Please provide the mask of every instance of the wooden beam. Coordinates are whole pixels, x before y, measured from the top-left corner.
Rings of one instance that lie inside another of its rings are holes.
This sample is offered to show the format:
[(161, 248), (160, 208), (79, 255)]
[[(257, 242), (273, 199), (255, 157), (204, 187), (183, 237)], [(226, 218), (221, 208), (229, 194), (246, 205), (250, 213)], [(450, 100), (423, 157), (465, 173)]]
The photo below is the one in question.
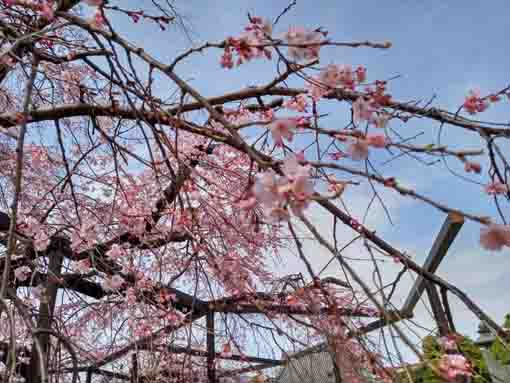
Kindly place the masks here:
[[(459, 217), (449, 214), (446, 218), (442, 226), (440, 231), (435, 240), (423, 267), (428, 272), (433, 273), (437, 270), (440, 264), (464, 223), (463, 217)], [(422, 276), (418, 276), (400, 312), (412, 313), (425, 288), (424, 279)]]
[(272, 364), (266, 364), (262, 363), (264, 364), (258, 364), (241, 368), (227, 371), (222, 371), (219, 375), (219, 377), (227, 377), (238, 376), (245, 373), (249, 372), (260, 371), (266, 369), (272, 368), (276, 367)]
[[(255, 357), (254, 356), (234, 355), (227, 356), (220, 353), (215, 353), (215, 358), (220, 359), (251, 363), (260, 363), (271, 364), (275, 366), (281, 365), (285, 361), (267, 358)], [(209, 353), (206, 351), (180, 346), (170, 345), (166, 347), (170, 352), (178, 354), (185, 354), (193, 356), (202, 357), (208, 357)]]
[(348, 335), (349, 337), (360, 336), (379, 329), (389, 324), (397, 322), (404, 319), (408, 319), (412, 317), (412, 314), (395, 311), (387, 312), (387, 318), (382, 318), (375, 321), (369, 323), (361, 327), (355, 331), (350, 332)]
[[(269, 312), (283, 314), (306, 315), (314, 315), (327, 314), (333, 310), (325, 307), (318, 310), (314, 308), (305, 306), (303, 307), (284, 304), (277, 304), (260, 302), (259, 304), (236, 303), (219, 305), (221, 304), (213, 305), (209, 303), (209, 308), (215, 312), (222, 313), (245, 314), (259, 314)], [(337, 308), (334, 312), (342, 316), (367, 317), (378, 317), (381, 315), (368, 313), (362, 309), (358, 310), (346, 308)]]

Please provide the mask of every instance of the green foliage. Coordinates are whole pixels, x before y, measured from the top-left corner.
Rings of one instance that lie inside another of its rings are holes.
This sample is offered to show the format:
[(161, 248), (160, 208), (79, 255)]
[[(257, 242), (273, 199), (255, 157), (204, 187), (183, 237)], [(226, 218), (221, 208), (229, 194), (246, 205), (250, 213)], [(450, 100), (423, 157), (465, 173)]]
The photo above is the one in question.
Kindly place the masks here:
[[(479, 347), (475, 345), (473, 341), (467, 337), (462, 337), (458, 345), (461, 351), (470, 362), (474, 369), (473, 383), (484, 383), (491, 382), (490, 374)], [(434, 373), (429, 366), (421, 366), (410, 371), (409, 372), (412, 378), (411, 382), (406, 372), (401, 372), (397, 382), (404, 383), (443, 383), (444, 381)], [(437, 366), (443, 353), (440, 345), (435, 337), (429, 336), (423, 339), (422, 347), (425, 359), (430, 363)]]
[[(510, 364), (510, 342), (505, 344), (498, 338), (491, 346), (490, 350), (495, 359), (499, 361), (503, 364), (506, 365)], [(506, 314), (503, 326), (505, 328), (510, 328), (510, 314)]]

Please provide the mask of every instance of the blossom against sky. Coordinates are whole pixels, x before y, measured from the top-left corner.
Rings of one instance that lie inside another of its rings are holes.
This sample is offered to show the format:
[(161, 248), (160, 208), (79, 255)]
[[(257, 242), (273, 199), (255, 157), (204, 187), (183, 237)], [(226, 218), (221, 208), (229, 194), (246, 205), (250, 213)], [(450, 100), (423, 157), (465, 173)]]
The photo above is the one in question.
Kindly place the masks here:
[[(471, 89), (479, 88), (482, 94), (507, 86), (510, 56), (503, 53), (509, 26), (507, 2), (502, 0), (489, 3), (450, 1), (408, 2), (350, 1), (340, 2), (330, 0), (318, 2), (299, 1), (274, 29), (273, 34), (283, 34), (290, 24), (312, 28), (322, 27), (338, 41), (391, 41), (392, 47), (388, 50), (326, 48), (321, 50), (321, 65), (338, 64), (362, 65), (367, 68), (369, 79), (392, 79), (389, 84), (393, 96), (399, 100), (432, 100), (433, 105), (455, 112)], [(510, 281), (505, 275), (510, 265), (509, 252), (495, 253), (481, 249), (479, 245), (480, 226), (467, 221), (438, 272), (463, 289), (490, 314), (500, 321), (510, 308), (504, 292), (510, 290)], [(391, 224), (380, 206), (373, 209), (367, 218), (367, 224), (400, 249), (423, 262), (445, 216), (414, 201), (404, 200), (389, 192), (383, 194), (394, 224)], [(490, 216), (497, 216), (484, 187), (489, 181), (487, 175), (469, 176), (475, 183), (461, 182), (450, 174), (444, 164), (422, 166), (418, 172), (415, 164), (408, 166), (405, 160), (390, 162), (381, 168), (394, 175), (404, 184), (412, 186), (424, 194), (452, 206)], [(176, 3), (177, 10), (186, 18), (191, 40), (197, 43), (205, 41), (219, 41), (238, 34), (247, 23), (247, 14), (274, 18), (288, 5), (288, 1), (235, 1), (205, 2), (193, 0)], [(176, 70), (207, 96), (218, 95), (271, 79), (273, 63), (258, 60), (230, 70), (220, 67), (221, 50), (193, 57)], [(126, 22), (127, 34), (157, 56), (168, 60), (190, 46), (189, 37), (174, 31), (162, 32), (156, 27), (142, 26), (138, 29)], [(455, 148), (477, 148), (478, 139), (448, 126), (441, 133), (441, 141)], [(437, 142), (439, 125), (418, 120), (407, 126), (419, 135), (417, 143), (428, 144)], [(457, 302), (453, 301), (459, 331), (474, 335), (478, 321)], [(361, 218), (369, 201), (360, 191), (347, 188), (344, 194), (345, 201)], [(509, 108), (506, 104), (492, 107), (480, 118), (496, 121), (507, 121)], [(336, 104), (336, 112), (321, 123), (331, 129), (342, 127), (345, 122)], [(321, 265), (328, 254), (313, 243), (306, 246), (314, 263)], [(326, 231), (331, 225), (317, 209), (310, 210), (312, 220)], [(302, 271), (303, 266), (291, 258), (283, 260), (286, 270)], [(430, 317), (425, 307), (419, 305), (416, 319), (426, 323)], [(163, 80), (159, 86), (162, 93), (170, 91)], [(353, 234), (344, 232), (340, 234), (346, 241)], [(397, 298), (404, 299), (407, 292), (405, 287)], [(454, 170), (463, 170), (459, 164), (450, 164)], [(373, 160), (381, 166), (382, 161), (377, 157)], [(129, 1), (132, 6), (140, 3)]]

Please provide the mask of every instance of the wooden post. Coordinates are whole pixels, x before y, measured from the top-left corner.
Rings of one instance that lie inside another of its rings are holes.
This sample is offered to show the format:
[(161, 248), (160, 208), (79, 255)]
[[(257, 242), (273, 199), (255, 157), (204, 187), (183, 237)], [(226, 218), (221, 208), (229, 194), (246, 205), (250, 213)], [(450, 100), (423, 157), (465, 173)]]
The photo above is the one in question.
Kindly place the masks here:
[(425, 286), (435, 320), (438, 326), (440, 336), (444, 336), (448, 335), (450, 331), (449, 324), (438, 293), (435, 286), (431, 283), (429, 281), (425, 281)]
[(207, 339), (207, 363), (208, 383), (216, 383), (215, 358), (215, 340), (214, 335), (215, 337), (214, 330), (214, 311), (209, 311), (206, 317)]

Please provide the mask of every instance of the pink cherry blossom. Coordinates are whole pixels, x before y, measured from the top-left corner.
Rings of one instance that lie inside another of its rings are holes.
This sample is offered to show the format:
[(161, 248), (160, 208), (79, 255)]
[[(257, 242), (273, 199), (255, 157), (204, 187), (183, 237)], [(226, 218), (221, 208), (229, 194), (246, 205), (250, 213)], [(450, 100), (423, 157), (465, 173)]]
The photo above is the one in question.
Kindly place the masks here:
[(0, 56), (0, 64), (5, 65), (11, 67), (15, 64), (15, 61), (13, 57), (12, 57), (8, 54), (4, 54)]
[(490, 103), (487, 99), (482, 99), (480, 95), (480, 90), (471, 90), (468, 95), (465, 99), (463, 106), (466, 111), (470, 114), (474, 114), (485, 111), (489, 107)]
[(292, 141), (295, 130), (297, 127), (297, 119), (291, 118), (286, 119), (278, 119), (272, 122), (268, 127), (271, 131), (272, 137), (277, 147), (278, 146), (283, 146), (283, 138), (290, 142)]
[(480, 243), (483, 248), (489, 250), (497, 251), (501, 250), (504, 246), (510, 246), (510, 225), (493, 224), (489, 224), (481, 228), (480, 235)]
[(310, 167), (300, 165), (298, 161), (298, 156), (292, 155), (287, 157), (283, 164), (282, 168), (288, 180), (290, 186), (289, 190), (293, 193), (293, 197), (299, 200), (305, 200), (310, 197), (313, 193), (313, 184), (310, 179)]
[(385, 148), (388, 144), (388, 142), (386, 136), (381, 134), (375, 134), (371, 135), (367, 135), (366, 140), (367, 144), (376, 148)]
[(464, 356), (459, 354), (444, 354), (441, 358), (439, 363), (439, 367), (440, 371), (444, 374), (445, 378), (451, 381), (455, 380), (459, 375), (464, 376), (472, 376), (471, 368), (470, 364)]
[(262, 39), (266, 37), (270, 37), (272, 33), (272, 24), (270, 20), (257, 16), (252, 16), (250, 20), (250, 24), (244, 29), (247, 31), (252, 31), (258, 38)]
[(125, 254), (125, 252), (120, 245), (117, 244), (113, 244), (111, 248), (106, 254), (109, 257), (114, 260), (116, 260), (122, 258)]
[(220, 64), (222, 68), (231, 69), (235, 66), (234, 65), (232, 50), (229, 48), (230, 49), (225, 49), (223, 54), (222, 55), (220, 60)]
[(137, 299), (136, 290), (133, 288), (131, 287), (126, 290), (126, 294), (127, 302), (131, 305), (133, 305), (137, 303)]
[(25, 265), (26, 266), (21, 266), (17, 268), (14, 270), (14, 274), (16, 279), (22, 282), (27, 280), (30, 275), (32, 271), (30, 267)]
[(103, 4), (104, 0), (82, 0), (84, 3), (90, 6), (101, 6)]
[(270, 21), (256, 16), (251, 17), (249, 25), (244, 28), (244, 32), (237, 37), (230, 37), (226, 40), (223, 54), (220, 61), (220, 65), (224, 68), (230, 69), (234, 67), (233, 55), (234, 51), (238, 56), (237, 65), (238, 65), (256, 58), (264, 58), (271, 59), (272, 54), (270, 48), (264, 45), (269, 42), (269, 38), (272, 32), (272, 25)]
[(254, 197), (249, 197), (249, 198), (241, 200), (238, 204), (238, 207), (241, 209), (245, 210), (249, 210), (253, 209), (256, 205), (257, 203), (257, 199)]
[(125, 281), (124, 280), (120, 275), (116, 274), (111, 277), (107, 277), (104, 281), (103, 286), (106, 290), (112, 291), (117, 290), (121, 288)]
[(268, 171), (259, 176), (256, 181), (253, 188), (253, 193), (258, 202), (265, 206), (265, 207), (272, 208), (274, 203), (278, 203), (283, 200), (283, 199), (279, 192), (278, 187), (283, 184), (273, 171)]
[(352, 104), (353, 116), (353, 120), (355, 124), (357, 124), (363, 121), (370, 121), (373, 113), (375, 109), (372, 106), (370, 101), (366, 100), (362, 97), (360, 97)]
[(221, 354), (223, 357), (227, 357), (227, 358), (231, 356), (232, 354), (232, 348), (230, 344), (231, 343), (225, 343), (222, 348), (222, 350)]
[(283, 106), (292, 110), (299, 112), (305, 112), (308, 104), (306, 99), (306, 95), (301, 94), (293, 98), (288, 100), (284, 102)]
[(320, 73), (319, 77), (319, 81), (331, 88), (335, 88), (339, 87), (354, 90), (356, 83), (355, 73), (350, 65), (336, 65), (330, 64)]
[(329, 180), (328, 191), (332, 192), (339, 196), (342, 195), (345, 190), (347, 186), (347, 182), (343, 181), (339, 181), (333, 176), (334, 177), (329, 177)]
[(91, 21), (91, 24), (94, 28), (99, 29), (103, 27), (106, 23), (105, 17), (103, 15), (100, 9), (97, 9), (95, 13), (94, 12), (94, 16)]
[(306, 85), (310, 95), (314, 100), (318, 100), (332, 90), (337, 88), (341, 88), (351, 90), (355, 90), (356, 86), (358, 85), (366, 79), (366, 69), (363, 67), (358, 67), (354, 72), (351, 65), (341, 65), (329, 64), (323, 69), (317, 77), (313, 77), (311, 81)]
[(361, 66), (360, 66), (355, 70), (356, 76), (356, 78), (358, 83), (362, 83), (366, 81), (367, 77), (367, 71), (365, 67)]
[(320, 49), (320, 44), (323, 40), (323, 34), (320, 32), (307, 30), (303, 27), (291, 27), (284, 35), (284, 40), (290, 45), (288, 48), (288, 53), (290, 58), (296, 61), (307, 60), (312, 60), (318, 58)]
[(485, 190), (486, 193), (490, 195), (504, 194), (509, 192), (509, 186), (498, 181), (495, 182), (491, 182), (493, 183), (486, 185)]
[(439, 339), (440, 343), (445, 350), (449, 351), (453, 351), (457, 350), (457, 341), (455, 336), (444, 336)]
[(464, 166), (465, 171), (468, 173), (473, 172), (477, 174), (481, 173), (482, 168), (480, 164), (475, 162), (465, 161)]
[(34, 246), (35, 250), (41, 252), (46, 250), (50, 243), (50, 237), (45, 232), (41, 230), (35, 235), (34, 240)]
[(87, 258), (76, 263), (75, 266), (75, 270), (78, 272), (83, 273), (87, 273), (91, 271), (91, 263), (89, 259)]
[(389, 120), (391, 116), (387, 113), (385, 112), (381, 112), (372, 118), (372, 122), (373, 122), (376, 128), (383, 129), (386, 127)]
[[(288, 219), (289, 214), (285, 206), (288, 202), (294, 214), (302, 214), (303, 210), (308, 206), (310, 198), (314, 192), (314, 188), (313, 183), (310, 178), (310, 167), (298, 164), (304, 159), (302, 154), (288, 156), (282, 164), (282, 170), (285, 176), (278, 176), (272, 171), (265, 172), (257, 178), (252, 190), (253, 195), (257, 202), (262, 205), (266, 213), (267, 218), (273, 221)], [(247, 201), (242, 205), (249, 206), (255, 201)]]
[(43, 17), (44, 17), (49, 20), (47, 21), (52, 21), (54, 18), (54, 11), (52, 5), (52, 4), (47, 1), (45, 1), (39, 5), (39, 8)]
[(267, 214), (267, 218), (269, 219), (269, 222), (274, 223), (276, 222), (289, 220), (290, 216), (290, 215), (287, 209), (283, 207), (279, 206), (273, 206), (269, 211)]
[(367, 141), (362, 139), (356, 139), (349, 145), (346, 152), (351, 158), (352, 159), (356, 161), (366, 160), (368, 158), (369, 150), (369, 146)]
[[(481, 173), (481, 165), (466, 159), (491, 160), (491, 152), (471, 156), (464, 134), (479, 131), (472, 139), (501, 141), (502, 154), (496, 153), (498, 164), (505, 165), (505, 125), (496, 121), (484, 122), (462, 118), (438, 103), (426, 104), (422, 95), (398, 94), (394, 102), (387, 89), (393, 80), (368, 79), (366, 67), (353, 63), (328, 61), (340, 57), (366, 57), (348, 53), (348, 46), (385, 47), (376, 41), (348, 40), (346, 34), (330, 38), (317, 27), (322, 20), (309, 20), (315, 27), (292, 27), (283, 36), (273, 37), (272, 19), (279, 30), (291, 18), (295, 8), (265, 18), (249, 15), (249, 23), (235, 36), (216, 39), (176, 52), (160, 52), (145, 45), (147, 38), (132, 40), (121, 20), (161, 24), (173, 10), (169, 2), (117, 2), (110, 7), (105, 0), (0, 0), (4, 29), (35, 36), (28, 49), (15, 49), (16, 33), (2, 43), (2, 86), (0, 97), (0, 237), (13, 245), (4, 214), (16, 218), (16, 244), (9, 273), (9, 286), (25, 285), (13, 292), (29, 309), (35, 323), (40, 321), (38, 306), (48, 293), (26, 282), (48, 281), (60, 290), (49, 326), (74, 345), (79, 365), (97, 365), (131, 344), (148, 343), (139, 337), (151, 336), (158, 355), (153, 362), (151, 349), (132, 350), (138, 359), (139, 375), (161, 380), (208, 382), (207, 359), (173, 352), (160, 345), (173, 341), (191, 350), (206, 350), (203, 313), (216, 311), (214, 336), (222, 358), (241, 354), (241, 363), (216, 359), (217, 374), (244, 367), (243, 352), (250, 353), (256, 314), (291, 350), (327, 340), (345, 382), (366, 382), (361, 370), (390, 383), (387, 350), (365, 344), (365, 336), (350, 337), (383, 313), (367, 304), (367, 290), (325, 279), (318, 272), (330, 256), (310, 254), (306, 242), (318, 241), (330, 248), (345, 248), (346, 256), (362, 244), (335, 238), (336, 230), (352, 229), (372, 244), (375, 252), (385, 242), (380, 227), (365, 227), (351, 202), (372, 197), (369, 188), (357, 188), (353, 201), (334, 201), (350, 184), (367, 183), (357, 166), (349, 169), (345, 157), (361, 162), (378, 149), (391, 147), (390, 135), (406, 145), (409, 156), (396, 155), (391, 170), (380, 164), (369, 170), (377, 187), (433, 209), (460, 201), (441, 201), (441, 193), (400, 193), (394, 171), (416, 177), (414, 152), (427, 163), (438, 153), (419, 149), (421, 128), (405, 122), (453, 124), (446, 149), (441, 155), (463, 163), (467, 172)], [(234, 76), (218, 77), (214, 89), (199, 83), (201, 78), (185, 70), (212, 52), (217, 52), (225, 69), (249, 62), (250, 66)], [(480, 246), (491, 251), (510, 247), (510, 226), (490, 224), (480, 229)], [(301, 248), (281, 221), (292, 219), (312, 268), (302, 275), (289, 275), (288, 257)], [(62, 277), (48, 271), (50, 241), (58, 235), (70, 238), (71, 248), (64, 251)], [(477, 113), (510, 94), (507, 87), (484, 96), (474, 91), (465, 99), (465, 113)], [(463, 356), (439, 357), (445, 379), (470, 376), (471, 368)], [(18, 320), (14, 328), (17, 346), (30, 369), (33, 340), (29, 326)], [(492, 181), (485, 189), (490, 196), (508, 193), (508, 185)], [(313, 202), (332, 219), (326, 221), (307, 210)], [(59, 371), (58, 355), (47, 355), (48, 371)], [(453, 338), (441, 339), (442, 351), (456, 351)], [(346, 117), (345, 107), (352, 109), (354, 123), (338, 128)], [(0, 322), (0, 338), (9, 339), (9, 323)], [(307, 214), (317, 231), (302, 226), (299, 218)], [(342, 259), (345, 265), (358, 263), (368, 254)], [(277, 60), (258, 66), (257, 59), (268, 60), (277, 52)], [(397, 68), (388, 68), (379, 74), (388, 79)], [(403, 267), (405, 259), (396, 252), (391, 257)], [(370, 292), (377, 288), (377, 281), (366, 279)], [(34, 53), (38, 56), (36, 73), (30, 66)], [(464, 217), (480, 221), (481, 210)], [(319, 58), (323, 46), (328, 48), (328, 58)], [(180, 22), (178, 9), (174, 15), (176, 30)], [(130, 354), (113, 363), (129, 362)], [(249, 321), (237, 320), (247, 311)], [(293, 316), (285, 307), (303, 313)], [(58, 16), (61, 26), (49, 23)], [(396, 125), (386, 129), (391, 118)], [(493, 166), (487, 172), (495, 179)]]

